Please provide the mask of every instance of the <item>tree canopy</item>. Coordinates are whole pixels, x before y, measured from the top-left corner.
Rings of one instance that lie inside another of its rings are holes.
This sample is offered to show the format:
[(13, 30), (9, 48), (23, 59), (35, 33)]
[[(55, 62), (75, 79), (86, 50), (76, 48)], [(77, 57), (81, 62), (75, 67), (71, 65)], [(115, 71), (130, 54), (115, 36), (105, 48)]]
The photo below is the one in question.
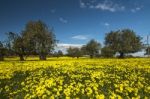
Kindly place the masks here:
[(63, 56), (63, 52), (60, 50), (59, 49), (56, 53), (56, 50), (53, 54), (53, 56), (58, 58)]
[(145, 55), (148, 55), (149, 57), (150, 53), (150, 47), (148, 47), (147, 46)]
[(85, 52), (88, 56), (89, 54), (91, 59), (92, 58), (98, 54), (99, 54), (101, 48), (101, 44), (93, 39), (91, 40), (87, 43), (87, 44), (83, 46), (82, 50), (87, 51)]
[(102, 48), (101, 51), (101, 56), (104, 57), (108, 57), (106, 58), (110, 57), (113, 57), (115, 53), (114, 50), (113, 50), (109, 47), (106, 46)]
[(4, 46), (4, 45), (0, 40), (0, 61), (3, 61), (4, 59), (4, 55), (5, 55), (7, 50), (6, 49)]
[(67, 49), (67, 55), (71, 57), (77, 57), (78, 58), (82, 56), (82, 52), (81, 52), (80, 48), (78, 48), (74, 47), (76, 48), (70, 47)]
[(122, 29), (124, 30), (112, 31), (106, 34), (105, 41), (105, 45), (110, 47), (110, 48), (116, 52), (119, 52), (120, 54), (120, 58), (123, 58), (124, 56), (124, 54), (129, 53), (133, 53), (138, 51), (141, 50), (142, 46), (141, 37), (136, 35), (136, 34), (133, 30), (127, 29)]
[(37, 52), (39, 56), (40, 60), (46, 60), (46, 56), (53, 50), (56, 43), (56, 39), (54, 34), (51, 28), (50, 30), (45, 23), (39, 20), (40, 21), (30, 21), (27, 23), (25, 28), (22, 34), (23, 34), (23, 38), (25, 42), (25, 44), (27, 48), (30, 52)]
[(24, 59), (25, 51), (27, 50), (24, 44), (24, 40), (21, 34), (13, 33), (14, 32), (9, 32), (8, 34), (7, 32), (8, 39), (7, 44), (8, 50), (8, 54), (10, 51), (10, 53), (14, 52), (13, 53), (19, 56), (21, 61), (25, 60)]

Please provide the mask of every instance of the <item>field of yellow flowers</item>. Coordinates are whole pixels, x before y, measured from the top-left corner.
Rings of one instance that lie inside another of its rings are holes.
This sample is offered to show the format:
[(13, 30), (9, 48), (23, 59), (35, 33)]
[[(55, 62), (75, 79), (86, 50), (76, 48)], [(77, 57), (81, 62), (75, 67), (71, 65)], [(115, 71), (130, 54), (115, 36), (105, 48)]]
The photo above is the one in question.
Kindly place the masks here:
[(91, 59), (83, 58), (79, 59), (67, 58), (50, 58), (46, 61), (38, 61), (38, 59), (31, 58), (23, 62), (17, 61), (17, 59), (6, 59), (6, 61), (0, 63), (0, 99), (23, 99), (21, 98), (29, 99), (141, 99), (150, 99), (150, 59), (146, 58), (124, 59)]

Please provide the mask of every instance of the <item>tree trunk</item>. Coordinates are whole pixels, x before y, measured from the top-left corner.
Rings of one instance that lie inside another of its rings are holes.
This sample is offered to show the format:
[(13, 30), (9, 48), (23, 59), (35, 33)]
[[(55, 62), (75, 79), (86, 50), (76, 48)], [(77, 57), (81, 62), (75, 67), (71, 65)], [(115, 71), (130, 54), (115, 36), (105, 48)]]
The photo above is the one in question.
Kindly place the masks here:
[(40, 60), (46, 60), (46, 55), (42, 54), (39, 55)]
[(124, 58), (124, 53), (122, 52), (120, 52), (120, 54), (119, 58)]
[(90, 55), (91, 60), (93, 57), (93, 55)]
[(19, 55), (20, 61), (24, 61), (24, 59), (23, 55)]
[(2, 55), (0, 55), (0, 61), (4, 61), (4, 56)]

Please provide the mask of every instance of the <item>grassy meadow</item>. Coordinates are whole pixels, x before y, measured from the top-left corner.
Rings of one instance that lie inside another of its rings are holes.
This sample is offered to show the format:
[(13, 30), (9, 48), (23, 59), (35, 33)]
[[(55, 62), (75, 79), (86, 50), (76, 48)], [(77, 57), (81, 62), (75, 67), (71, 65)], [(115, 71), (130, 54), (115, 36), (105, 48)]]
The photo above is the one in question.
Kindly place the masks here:
[(24, 61), (18, 61), (18, 58), (8, 58), (0, 62), (0, 98), (3, 99), (23, 99), (21, 98), (28, 99), (80, 99), (119, 99), (150, 99), (150, 62), (149, 58), (145, 58), (115, 59), (100, 59), (78, 58), (80, 59), (64, 57), (58, 58), (48, 58), (47, 61), (39, 61), (37, 57), (31, 57)]

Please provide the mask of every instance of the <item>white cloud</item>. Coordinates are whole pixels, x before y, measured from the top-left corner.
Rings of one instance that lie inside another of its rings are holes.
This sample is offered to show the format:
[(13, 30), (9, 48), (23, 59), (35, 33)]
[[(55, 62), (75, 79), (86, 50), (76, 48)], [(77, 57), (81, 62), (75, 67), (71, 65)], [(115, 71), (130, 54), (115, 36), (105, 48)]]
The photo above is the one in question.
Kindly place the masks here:
[(107, 27), (111, 25), (110, 24), (106, 22), (106, 23), (103, 24)]
[(81, 0), (79, 0), (80, 4), (81, 9), (82, 8), (85, 8), (86, 6), (86, 4)]
[(64, 52), (62, 53), (67, 53), (67, 49), (70, 47), (75, 48), (80, 48), (85, 44), (72, 44), (64, 43), (60, 43), (56, 45), (58, 46), (55, 47), (55, 51), (56, 51), (60, 50)]
[(65, 24), (69, 22), (68, 21), (62, 17), (61, 18), (60, 16), (59, 21)]
[(137, 11), (135, 9), (131, 9), (131, 12), (135, 13)]
[(141, 52), (137, 52), (130, 55), (132, 55), (136, 57), (137, 56), (144, 56), (145, 55), (145, 51), (139, 51)]
[(94, 9), (96, 7), (92, 5), (89, 6), (90, 9)]
[(64, 43), (60, 43), (56, 45), (58, 46), (56, 47), (60, 48), (64, 48), (75, 47), (81, 48), (83, 45), (84, 44), (68, 44)]
[(51, 9), (50, 11), (51, 13), (55, 13), (57, 11), (55, 9)]
[(131, 12), (136, 13), (136, 12), (141, 10), (143, 8), (141, 7), (138, 7), (131, 9)]
[(137, 7), (136, 10), (141, 10), (141, 8), (139, 7)]
[[(103, 10), (104, 11), (108, 11), (112, 12), (121, 11), (125, 10), (125, 6), (122, 6), (118, 4), (111, 1), (112, 0), (107, 1), (109, 0), (104, 0), (104, 2), (97, 2), (99, 3), (92, 2), (88, 2), (86, 3), (81, 0), (80, 1), (80, 7), (83, 8), (96, 9)], [(84, 4), (84, 8), (83, 6)]]
[(113, 12), (117, 11), (116, 10), (116, 8), (111, 5), (104, 3), (99, 3), (99, 4), (95, 6), (95, 9), (107, 10)]
[(72, 37), (73, 39), (84, 40), (88, 39), (87, 35), (77, 35)]
[(95, 9), (100, 9), (100, 10), (113, 12), (120, 11), (124, 10), (126, 8), (123, 6), (121, 6), (117, 4), (112, 3), (114, 2), (109, 2), (105, 1), (107, 2), (97, 4), (95, 7)]

